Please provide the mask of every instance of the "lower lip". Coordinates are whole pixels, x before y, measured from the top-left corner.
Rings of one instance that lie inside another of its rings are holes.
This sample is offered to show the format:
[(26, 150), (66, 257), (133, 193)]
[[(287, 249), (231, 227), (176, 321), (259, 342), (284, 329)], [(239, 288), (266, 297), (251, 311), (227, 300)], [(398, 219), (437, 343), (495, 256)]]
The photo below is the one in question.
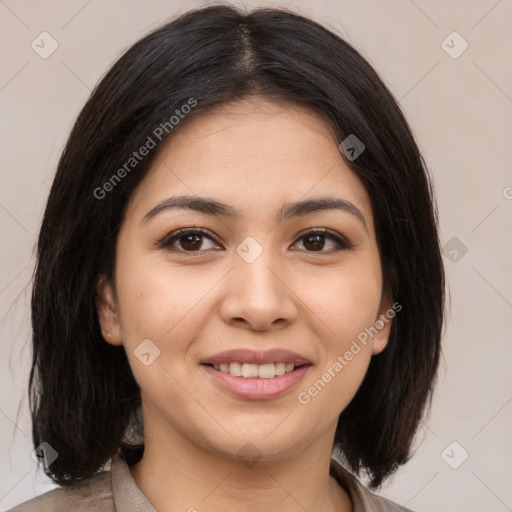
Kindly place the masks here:
[(273, 398), (287, 391), (300, 381), (307, 371), (310, 365), (305, 365), (283, 375), (275, 377), (271, 379), (253, 378), (236, 377), (224, 372), (219, 371), (208, 365), (202, 364), (200, 365), (211, 375), (215, 382), (225, 390), (238, 397), (253, 399), (268, 399)]

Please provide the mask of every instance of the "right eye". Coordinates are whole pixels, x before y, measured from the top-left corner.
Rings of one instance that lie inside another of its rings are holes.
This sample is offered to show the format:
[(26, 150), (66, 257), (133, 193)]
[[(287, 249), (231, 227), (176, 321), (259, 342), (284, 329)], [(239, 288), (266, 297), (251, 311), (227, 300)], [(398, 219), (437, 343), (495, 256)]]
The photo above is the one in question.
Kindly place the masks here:
[[(212, 236), (209, 235), (207, 231), (201, 228), (181, 228), (169, 234), (159, 243), (159, 247), (164, 248), (168, 250), (182, 252), (201, 252), (207, 249), (200, 249), (203, 243), (202, 239), (206, 238), (216, 243)], [(176, 247), (176, 244), (180, 245), (181, 247)]]

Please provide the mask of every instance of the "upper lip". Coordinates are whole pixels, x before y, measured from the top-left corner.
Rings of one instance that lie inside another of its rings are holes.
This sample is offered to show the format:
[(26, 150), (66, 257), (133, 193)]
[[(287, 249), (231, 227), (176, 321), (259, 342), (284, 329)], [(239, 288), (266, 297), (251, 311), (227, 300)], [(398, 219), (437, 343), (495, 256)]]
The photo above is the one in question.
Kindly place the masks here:
[(293, 363), (296, 367), (312, 363), (308, 359), (301, 355), (288, 350), (280, 349), (274, 349), (263, 351), (256, 351), (248, 349), (236, 349), (222, 352), (202, 360), (200, 364), (228, 364), (234, 362), (263, 365), (262, 364), (282, 362), (283, 363)]

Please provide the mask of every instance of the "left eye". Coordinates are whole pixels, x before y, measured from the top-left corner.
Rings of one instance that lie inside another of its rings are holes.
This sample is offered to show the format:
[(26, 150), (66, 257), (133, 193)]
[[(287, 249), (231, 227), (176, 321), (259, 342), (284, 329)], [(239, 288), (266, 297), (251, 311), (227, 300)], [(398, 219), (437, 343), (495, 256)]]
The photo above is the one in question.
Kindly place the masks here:
[(334, 242), (334, 250), (336, 251), (350, 248), (349, 244), (333, 233), (328, 230), (323, 229), (321, 230), (313, 230), (301, 236), (298, 240), (306, 240), (303, 243), (304, 247), (308, 248), (312, 248), (313, 250), (307, 252), (328, 252), (320, 249), (324, 248), (326, 243), (325, 240), (329, 239)]
[[(182, 252), (200, 252), (203, 241), (203, 237), (216, 244), (215, 240), (205, 231), (201, 229), (196, 228), (194, 229), (181, 229), (174, 232), (167, 236), (159, 245), (162, 248), (172, 248), (181, 249), (175, 245), (180, 243)], [(324, 250), (327, 239), (334, 243), (334, 251), (351, 248), (349, 244), (333, 233), (325, 229), (319, 229), (317, 230), (312, 230), (302, 235), (298, 240), (300, 241), (304, 240), (303, 245), (308, 252), (329, 252)]]

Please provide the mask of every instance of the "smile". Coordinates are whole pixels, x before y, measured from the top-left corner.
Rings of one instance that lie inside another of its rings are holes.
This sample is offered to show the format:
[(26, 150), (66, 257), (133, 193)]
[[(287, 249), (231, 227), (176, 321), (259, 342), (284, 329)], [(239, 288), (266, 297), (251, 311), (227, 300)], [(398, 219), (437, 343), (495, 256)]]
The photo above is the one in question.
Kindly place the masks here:
[(270, 399), (279, 396), (297, 385), (312, 365), (306, 364), (297, 367), (292, 363), (267, 363), (262, 365), (233, 362), (229, 364), (224, 363), (220, 365), (206, 364), (200, 365), (211, 377), (215, 386), (237, 397), (249, 399)]
[(296, 366), (292, 363), (286, 363), (282, 362), (262, 364), (262, 365), (246, 363), (233, 362), (229, 364), (223, 363), (219, 365), (213, 364), (214, 369), (231, 375), (235, 377), (268, 379), (271, 379), (289, 372), (293, 371)]
[(216, 388), (233, 396), (249, 399), (269, 399), (274, 398), (289, 391), (295, 387), (313, 365), (312, 361), (308, 355), (291, 351), (286, 348), (275, 347), (267, 350), (244, 348), (234, 349), (206, 356), (200, 361), (200, 367), (206, 371), (211, 379), (210, 381)]

